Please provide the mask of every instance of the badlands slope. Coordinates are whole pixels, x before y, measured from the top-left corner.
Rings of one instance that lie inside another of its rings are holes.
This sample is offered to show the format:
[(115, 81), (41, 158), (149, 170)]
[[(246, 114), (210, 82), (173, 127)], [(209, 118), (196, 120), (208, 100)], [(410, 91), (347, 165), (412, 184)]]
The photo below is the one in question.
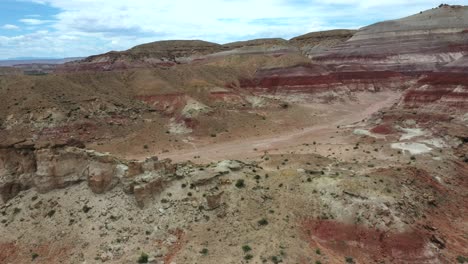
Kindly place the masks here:
[(0, 263), (370, 263), (463, 263), (468, 261), (468, 196), (468, 79), (466, 74), (468, 50), (468, 6), (442, 6), (406, 18), (374, 24), (356, 31), (344, 30), (311, 33), (291, 39), (264, 39), (231, 43), (223, 45), (201, 41), (167, 41), (144, 44), (123, 52), (111, 52), (62, 65), (51, 75), (27, 76), (4, 68), (0, 81), (0, 161)]

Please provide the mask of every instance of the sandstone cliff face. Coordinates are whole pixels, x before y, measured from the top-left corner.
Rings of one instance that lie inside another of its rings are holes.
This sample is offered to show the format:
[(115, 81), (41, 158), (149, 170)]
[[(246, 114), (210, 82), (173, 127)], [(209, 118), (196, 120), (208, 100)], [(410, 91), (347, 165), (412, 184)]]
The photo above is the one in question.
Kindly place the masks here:
[(176, 166), (171, 164), (169, 160), (160, 161), (155, 157), (140, 162), (120, 160), (110, 155), (70, 146), (56, 146), (38, 149), (33, 146), (12, 145), (0, 147), (0, 194), (4, 203), (17, 195), (21, 191), (34, 188), (41, 193), (46, 193), (53, 190), (63, 188), (86, 181), (89, 187), (95, 194), (102, 194), (118, 186), (125, 192), (134, 195), (138, 205), (142, 207), (154, 196), (161, 192), (168, 183), (173, 180), (176, 174)]

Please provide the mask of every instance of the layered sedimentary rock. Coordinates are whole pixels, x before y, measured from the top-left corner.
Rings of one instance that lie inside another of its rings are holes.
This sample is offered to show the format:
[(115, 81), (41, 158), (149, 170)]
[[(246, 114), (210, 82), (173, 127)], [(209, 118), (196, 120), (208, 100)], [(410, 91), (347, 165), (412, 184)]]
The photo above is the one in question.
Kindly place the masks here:
[(344, 31), (321, 33), (313, 33), (293, 39), (294, 42), (309, 41), (313, 36), (325, 39), (334, 33), (342, 36), (341, 41), (336, 39), (330, 42), (336, 45), (308, 54), (314, 64), (275, 69), (261, 69), (250, 79), (241, 81), (241, 87), (257, 91), (275, 93), (287, 93), (296, 92), (307, 93), (366, 90), (377, 91), (384, 89), (409, 89), (401, 103), (405, 107), (422, 107), (435, 110), (440, 106), (438, 110), (447, 109), (466, 111), (467, 107), (466, 79), (464, 75), (468, 65), (466, 57), (468, 52), (468, 7), (443, 5), (443, 6), (401, 19), (383, 22), (365, 27), (356, 32)]
[(21, 191), (34, 188), (39, 192), (44, 193), (83, 182), (87, 182), (90, 189), (97, 194), (102, 194), (117, 186), (127, 193), (134, 194), (137, 204), (142, 207), (154, 196), (161, 192), (166, 185), (176, 177), (176, 166), (171, 164), (170, 160), (159, 161), (156, 157), (149, 158), (144, 161), (128, 161), (118, 159), (108, 154), (104, 154), (74, 146), (72, 142), (64, 145), (57, 145), (49, 147), (38, 148), (34, 145), (22, 144), (16, 144), (0, 147), (0, 193), (3, 203), (16, 196)]
[[(407, 90), (399, 106), (407, 108), (422, 108), (441, 111), (449, 109), (462, 113), (466, 107), (466, 82), (463, 75), (468, 68), (468, 7), (446, 5), (404, 18), (379, 23), (357, 30), (336, 30), (310, 33), (287, 40), (274, 38), (235, 42), (222, 45), (201, 41), (162, 41), (144, 44), (122, 52), (112, 52), (63, 65), (57, 72), (106, 71), (130, 70), (124, 76), (119, 75), (111, 81), (115, 86), (112, 93), (125, 91), (125, 97), (144, 102), (162, 115), (177, 119), (176, 125), (183, 123), (180, 118), (192, 99), (210, 107), (217, 101), (228, 103), (232, 101), (240, 105), (244, 104), (251, 92), (262, 95), (305, 94), (311, 98), (338, 99), (357, 91)], [(73, 81), (95, 91), (96, 82), (77, 81), (74, 77)], [(102, 102), (103, 108), (107, 108), (116, 113), (122, 112), (113, 109), (118, 107)], [(75, 111), (68, 113), (60, 113), (60, 120), (65, 120), (69, 113), (73, 119)], [(11, 127), (9, 118), (5, 115), (3, 127)], [(80, 103), (80, 112), (87, 108)], [(190, 119), (189, 123), (195, 124), (197, 120)], [(100, 98), (110, 97), (101, 93)], [(146, 71), (137, 71), (142, 67)], [(36, 111), (29, 116), (34, 117)]]
[(460, 112), (462, 115), (468, 111), (468, 76), (466, 73), (458, 72), (433, 72), (425, 75), (410, 89), (405, 94), (402, 101), (403, 107), (423, 109), (434, 111), (446, 111), (450, 110)]
[[(243, 88), (252, 90), (257, 92), (280, 93), (314, 93), (338, 91), (344, 92), (355, 91), (379, 91), (383, 89), (399, 89), (406, 88), (413, 82), (413, 78), (397, 72), (389, 71), (373, 71), (329, 72), (326, 68), (319, 64), (306, 64), (303, 65), (285, 68), (267, 69), (259, 70), (252, 79), (241, 80), (240, 84)], [(406, 81), (406, 85), (401, 83)]]
[(333, 31), (314, 32), (288, 40), (277, 38), (272, 38), (258, 39), (228, 43), (223, 45), (199, 40), (185, 40), (161, 41), (140, 45), (125, 51), (119, 52), (114, 51), (99, 55), (91, 56), (80, 61), (70, 62), (60, 66), (56, 70), (56, 72), (97, 71), (104, 71), (123, 70), (139, 68), (171, 67), (179, 64), (205, 62), (210, 62), (210, 59), (221, 58), (234, 55), (259, 55), (264, 54), (276, 57), (286, 54), (294, 53), (298, 55), (309, 55), (324, 51), (350, 38), (355, 31), (351, 30), (331, 30)]
[(222, 46), (218, 44), (199, 40), (175, 40), (173, 41), (159, 41), (140, 45), (123, 52), (115, 52), (115, 51), (100, 55), (92, 56), (77, 62), (66, 63), (57, 69), (58, 72), (89, 71), (98, 71), (121, 70), (132, 68), (145, 68), (159, 66), (172, 66), (176, 64), (189, 62), (200, 56), (210, 54), (222, 50)]
[(291, 39), (289, 42), (301, 48), (302, 51), (306, 56), (311, 57), (315, 54), (319, 54), (350, 39), (357, 31), (355, 30), (349, 30), (337, 29), (339, 30), (334, 30), (317, 32), (313, 32), (296, 37)]
[(466, 30), (468, 26), (468, 7), (456, 6), (443, 6), (439, 8), (429, 10), (415, 15), (400, 19), (382, 22), (362, 28), (350, 39), (324, 53), (316, 55), (312, 59), (335, 67), (337, 71), (362, 66), (370, 70), (421, 71), (433, 71), (464, 56), (468, 49), (468, 35)]

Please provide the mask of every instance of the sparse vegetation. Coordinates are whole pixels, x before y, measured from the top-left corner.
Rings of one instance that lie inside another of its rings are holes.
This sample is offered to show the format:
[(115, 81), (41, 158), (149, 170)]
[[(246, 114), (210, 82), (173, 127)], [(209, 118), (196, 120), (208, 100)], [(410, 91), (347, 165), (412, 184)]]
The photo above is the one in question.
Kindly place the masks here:
[(204, 256), (208, 255), (208, 251), (209, 252), (207, 248), (203, 248), (200, 252), (200, 254), (204, 255)]
[[(47, 254), (42, 242), (52, 249), (67, 248), (67, 263), (83, 262), (83, 255), (92, 263), (124, 262), (137, 263), (169, 262), (302, 263), (365, 263), (388, 258), (378, 256), (395, 241), (412, 242), (410, 251), (399, 252), (401, 259), (418, 261), (430, 255), (435, 260), (468, 264), (468, 258), (459, 245), (465, 234), (461, 225), (447, 225), (464, 212), (460, 206), (467, 188), (461, 184), (468, 156), (465, 151), (468, 140), (463, 124), (464, 112), (447, 110), (460, 106), (457, 95), (441, 101), (448, 107), (438, 107), (431, 94), (442, 88), (464, 90), (466, 81), (458, 66), (465, 65), (448, 62), (457, 58), (442, 58), (433, 65), (457, 65), (454, 75), (444, 75), (454, 67), (421, 76), (418, 63), (411, 59), (419, 48), (428, 54), (434, 51), (443, 53), (468, 34), (468, 29), (447, 40), (440, 36), (452, 18), (466, 11), (454, 7), (425, 12), (414, 26), (428, 29), (429, 36), (415, 37), (417, 44), (395, 46), (383, 33), (383, 39), (370, 38), (367, 45), (359, 48), (359, 58), (371, 57), (372, 61), (360, 59), (356, 64), (354, 39), (367, 38), (367, 33), (349, 40), (355, 31), (315, 33), (292, 40), (259, 41), (242, 48), (244, 42), (224, 45), (206, 43), (190, 44), (153, 43), (138, 51), (114, 52), (57, 67), (57, 72), (46, 77), (0, 77), (0, 93), (6, 100), (0, 107), (1, 162), (5, 169), (0, 172), (3, 203), (0, 207), (0, 222), (5, 238), (18, 238), (3, 245), (9, 263), (60, 261), (60, 254)], [(332, 252), (332, 248), (354, 240), (354, 233), (359, 233), (360, 248)], [(323, 41), (337, 48), (321, 57), (321, 49), (311, 49), (310, 43)], [(403, 61), (384, 59), (399, 50), (410, 59)], [(403, 42), (413, 38), (405, 26), (397, 25)], [(414, 236), (392, 232), (400, 229), (422, 231)], [(383, 58), (392, 69), (416, 70), (403, 74), (386, 69), (387, 63), (378, 63)], [(442, 30), (433, 33), (423, 19), (430, 21)], [(64, 69), (76, 67), (76, 74), (58, 74)], [(388, 29), (385, 23), (369, 31), (379, 33), (380, 28)], [(397, 88), (373, 92), (388, 85)], [(68, 142), (69, 138), (87, 143)], [(454, 84), (445, 87), (445, 80)]]
[(278, 264), (278, 263), (282, 262), (282, 259), (277, 256), (273, 256), (272, 255), (271, 260), (274, 264)]
[(262, 219), (258, 221), (258, 223), (260, 226), (264, 226), (268, 225), (269, 222), (268, 221), (266, 218), (262, 218)]
[(138, 263), (148, 263), (149, 255), (145, 253), (143, 251), (138, 259)]
[(240, 179), (236, 181), (235, 186), (238, 188), (243, 188), (245, 187), (245, 183), (243, 179)]
[(458, 263), (468, 263), (468, 257), (461, 256), (457, 256), (456, 260), (457, 260)]
[(248, 252), (252, 250), (250, 246), (248, 245), (244, 245), (243, 247), (242, 245), (242, 249), (244, 252)]

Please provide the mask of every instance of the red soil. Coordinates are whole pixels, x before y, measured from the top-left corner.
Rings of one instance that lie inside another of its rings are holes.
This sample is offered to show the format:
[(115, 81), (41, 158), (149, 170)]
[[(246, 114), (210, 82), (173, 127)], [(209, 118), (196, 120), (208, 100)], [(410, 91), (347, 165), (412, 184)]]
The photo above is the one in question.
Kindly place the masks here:
[(396, 133), (397, 132), (393, 129), (392, 125), (388, 124), (381, 124), (371, 129), (370, 131), (373, 133), (387, 135)]
[(17, 259), (18, 255), (18, 250), (17, 246), (14, 243), (10, 242), (12, 243), (0, 243), (0, 263), (8, 263), (9, 261)]
[(69, 138), (71, 134), (78, 135), (81, 137), (91, 136), (92, 132), (96, 130), (96, 124), (89, 122), (84, 122), (82, 123), (50, 128), (44, 128), (38, 135), (43, 139), (62, 139)]
[[(18, 247), (15, 243), (11, 242), (9, 243), (0, 243), (0, 263), (59, 263), (67, 259), (70, 253), (70, 247), (64, 245), (63, 243), (55, 247), (51, 244), (43, 244), (36, 246), (28, 248), (22, 248)], [(37, 254), (37, 258), (32, 262), (32, 253)]]
[(180, 229), (178, 229), (174, 231), (171, 233), (177, 237), (177, 241), (172, 244), (169, 249), (169, 251), (166, 255), (164, 259), (164, 264), (171, 264), (173, 259), (182, 248), (185, 243), (185, 233)]
[[(403, 75), (397, 72), (387, 71), (366, 72), (362, 71), (354, 72), (339, 72), (322, 75), (314, 75), (305, 73), (301, 70), (296, 68), (291, 68), (280, 71), (276, 70), (275, 74), (268, 74), (265, 72), (261, 72), (253, 79), (246, 79), (240, 80), (240, 86), (244, 88), (253, 88), (255, 87), (271, 89), (279, 87), (294, 87), (296, 90), (298, 86), (307, 89), (313, 86), (325, 87), (323, 85), (327, 85), (351, 82), (355, 81), (361, 83), (374, 83), (377, 79), (378, 81), (385, 80), (386, 83), (389, 78), (394, 78), (403, 77)], [(294, 71), (298, 71), (296, 76)]]
[(423, 190), (428, 187), (436, 191), (438, 195), (442, 195), (447, 192), (448, 192), (448, 189), (440, 183), (431, 175), (426, 171), (425, 170), (413, 167), (410, 167), (405, 169), (405, 173), (406, 175), (410, 175), (409, 178), (411, 179), (415, 179), (414, 184), (419, 185), (420, 190)]
[(461, 85), (468, 86), (468, 74), (464, 73), (454, 72), (434, 72), (429, 74), (425, 77), (418, 81), (422, 84), (443, 85)]
[(343, 263), (345, 256), (353, 257), (360, 263), (365, 263), (374, 262), (385, 260), (391, 260), (391, 263), (424, 263), (436, 257), (431, 254), (427, 255), (426, 248), (429, 239), (426, 235), (418, 231), (414, 231), (403, 233), (391, 233), (356, 225), (350, 225), (330, 220), (325, 220), (307, 219), (302, 222), (301, 226), (305, 234), (307, 234), (307, 240), (313, 248), (322, 247), (326, 252), (330, 251), (334, 253), (336, 258), (340, 260), (338, 263)]

